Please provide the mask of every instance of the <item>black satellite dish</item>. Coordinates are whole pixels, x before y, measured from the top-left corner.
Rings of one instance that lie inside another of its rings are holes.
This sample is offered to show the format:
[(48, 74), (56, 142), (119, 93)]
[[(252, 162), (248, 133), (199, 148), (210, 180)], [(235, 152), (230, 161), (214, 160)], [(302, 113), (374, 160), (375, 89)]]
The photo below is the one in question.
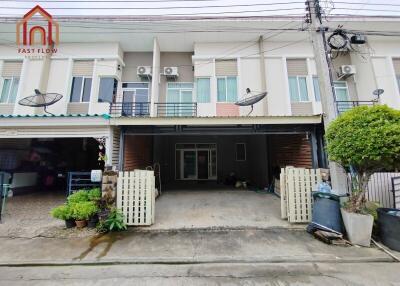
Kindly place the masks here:
[(36, 107), (42, 107), (44, 108), (44, 112), (51, 115), (55, 115), (46, 110), (47, 106), (49, 106), (57, 102), (63, 97), (61, 94), (55, 93), (42, 93), (37, 89), (35, 89), (35, 94), (24, 98), (17, 103), (23, 106)]
[(373, 95), (374, 95), (377, 97), (373, 100), (379, 100), (380, 96), (381, 95), (385, 92), (384, 91), (383, 89), (377, 89), (373, 91)]
[(246, 95), (250, 95), (250, 96), (237, 101), (236, 103), (235, 101), (235, 105), (242, 106), (251, 106), (251, 110), (247, 115), (247, 116), (251, 114), (253, 110), (253, 105), (258, 102), (262, 100), (267, 94), (267, 92), (252, 94), (251, 90), (248, 88), (246, 88)]

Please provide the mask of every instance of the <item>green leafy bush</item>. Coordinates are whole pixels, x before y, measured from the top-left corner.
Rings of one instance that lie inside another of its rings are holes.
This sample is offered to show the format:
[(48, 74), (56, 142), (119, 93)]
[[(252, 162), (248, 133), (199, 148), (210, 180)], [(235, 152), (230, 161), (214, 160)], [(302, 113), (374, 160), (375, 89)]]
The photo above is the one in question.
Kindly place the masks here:
[(101, 192), (100, 188), (92, 188), (91, 190), (87, 191), (88, 193), (88, 199), (91, 201), (96, 201), (100, 200), (102, 196), (102, 192)]
[(83, 202), (85, 202), (89, 201), (89, 197), (88, 192), (84, 190), (80, 190), (80, 191), (74, 193), (68, 196), (67, 200), (68, 202), (68, 204), (73, 204)]
[(120, 211), (116, 208), (112, 208), (106, 220), (100, 222), (97, 228), (97, 231), (101, 232), (116, 231), (122, 231), (127, 229), (127, 227), (124, 220), (124, 216), (121, 211)]
[(90, 218), (92, 216), (97, 213), (98, 209), (98, 208), (95, 203), (96, 202), (87, 201), (85, 202), (80, 202), (72, 204), (71, 205), (72, 212), (73, 214), (73, 218), (77, 220), (86, 220)]
[(66, 204), (53, 208), (51, 211), (51, 214), (54, 218), (62, 220), (67, 220), (72, 218), (73, 217), (73, 213), (70, 207)]
[(342, 166), (347, 170), (353, 170), (355, 174), (353, 182), (353, 189), (350, 198), (345, 207), (352, 212), (361, 213), (365, 213), (365, 194), (370, 176), (374, 173), (383, 170), (392, 170), (400, 166), (400, 111), (390, 108), (385, 105), (377, 105), (372, 107), (362, 106), (354, 108), (342, 114), (329, 124), (326, 135), (327, 149), (329, 159), (336, 162)]

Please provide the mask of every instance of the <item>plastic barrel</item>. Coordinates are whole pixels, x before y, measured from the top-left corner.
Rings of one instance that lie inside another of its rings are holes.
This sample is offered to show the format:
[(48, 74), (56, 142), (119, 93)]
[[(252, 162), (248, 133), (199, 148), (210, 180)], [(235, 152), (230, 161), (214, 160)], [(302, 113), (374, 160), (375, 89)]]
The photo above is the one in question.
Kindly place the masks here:
[(312, 216), (312, 223), (318, 224), (341, 233), (343, 233), (341, 213), (340, 212), (340, 206), (339, 197), (335, 195), (331, 194), (323, 193), (313, 193), (314, 201)]
[(390, 211), (400, 211), (400, 209), (388, 208), (378, 208), (377, 212), (378, 214), (378, 221), (379, 233), (382, 243), (393, 250), (400, 251), (400, 217), (387, 213)]

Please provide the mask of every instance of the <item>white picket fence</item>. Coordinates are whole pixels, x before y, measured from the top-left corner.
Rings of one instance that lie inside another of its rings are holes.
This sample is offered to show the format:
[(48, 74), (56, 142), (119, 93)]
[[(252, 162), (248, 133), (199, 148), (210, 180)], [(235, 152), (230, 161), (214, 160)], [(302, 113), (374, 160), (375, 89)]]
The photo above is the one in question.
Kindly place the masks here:
[(119, 172), (117, 191), (117, 208), (121, 210), (124, 215), (126, 224), (132, 226), (142, 226), (154, 224), (155, 200), (155, 180), (154, 171), (142, 170), (135, 170), (128, 172)]
[(311, 169), (287, 167), (281, 169), (280, 180), (281, 204), (281, 217), (288, 220), (291, 223), (303, 223), (310, 222), (312, 217), (312, 196), (311, 194), (317, 184), (321, 182), (321, 169)]

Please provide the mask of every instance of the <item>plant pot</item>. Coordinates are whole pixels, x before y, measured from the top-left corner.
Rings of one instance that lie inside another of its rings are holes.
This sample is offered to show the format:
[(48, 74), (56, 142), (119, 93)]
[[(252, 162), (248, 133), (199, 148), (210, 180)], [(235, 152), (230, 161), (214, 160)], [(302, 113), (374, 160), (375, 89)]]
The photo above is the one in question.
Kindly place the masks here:
[(89, 227), (87, 228), (95, 228), (99, 220), (99, 218), (97, 214), (89, 218), (87, 226)]
[(110, 213), (110, 210), (108, 209), (105, 209), (101, 210), (98, 214), (98, 218), (103, 221), (107, 219)]
[(382, 243), (388, 247), (396, 251), (400, 251), (400, 216), (395, 215), (388, 212), (400, 212), (400, 209), (386, 208), (378, 208), (377, 212), (378, 214), (378, 223), (379, 233)]
[(357, 245), (369, 247), (372, 233), (373, 221), (373, 216), (353, 213), (347, 211), (342, 208), (341, 210), (342, 218), (344, 223), (348, 238), (350, 242)]
[(75, 220), (71, 219), (67, 219), (69, 220), (65, 220), (65, 224), (66, 228), (72, 228), (76, 226)]
[(87, 221), (85, 220), (75, 220), (75, 221), (77, 228), (82, 228), (86, 226), (87, 225)]

